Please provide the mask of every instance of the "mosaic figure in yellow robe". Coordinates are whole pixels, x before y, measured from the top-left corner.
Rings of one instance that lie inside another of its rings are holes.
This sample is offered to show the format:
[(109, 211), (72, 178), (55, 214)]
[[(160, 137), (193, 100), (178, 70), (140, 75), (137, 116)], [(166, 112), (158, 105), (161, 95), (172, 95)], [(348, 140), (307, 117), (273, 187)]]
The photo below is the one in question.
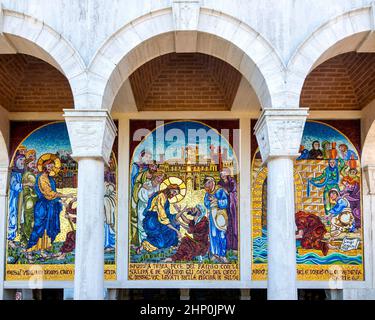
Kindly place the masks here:
[(36, 153), (33, 149), (26, 152), (25, 172), (22, 177), (22, 183), (23, 187), (22, 194), (22, 205), (20, 217), (19, 221), (20, 225), (21, 242), (26, 246), (30, 237), (33, 228), (34, 218), (34, 208), (38, 197), (34, 189), (35, 189), (36, 177), (38, 173), (36, 159)]

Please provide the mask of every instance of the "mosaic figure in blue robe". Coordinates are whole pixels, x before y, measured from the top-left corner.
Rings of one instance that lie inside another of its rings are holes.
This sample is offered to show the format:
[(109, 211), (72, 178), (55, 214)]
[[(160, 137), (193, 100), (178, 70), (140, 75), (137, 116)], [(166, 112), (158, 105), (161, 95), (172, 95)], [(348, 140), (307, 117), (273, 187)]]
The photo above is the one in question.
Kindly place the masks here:
[(329, 193), (330, 200), (333, 202), (333, 205), (329, 212), (331, 221), (331, 235), (337, 236), (343, 232), (354, 232), (356, 228), (354, 216), (353, 216), (349, 201), (345, 197), (341, 196), (338, 189), (332, 189)]
[(347, 161), (352, 160), (358, 160), (358, 157), (356, 153), (352, 150), (350, 150), (346, 144), (341, 144), (339, 147), (339, 152), (338, 154), (340, 159)]
[(23, 189), (22, 178), (24, 173), (25, 161), (25, 155), (18, 153), (14, 160), (14, 166), (11, 172), (10, 180), (9, 199), (8, 229), (8, 240), (14, 241), (17, 235), (18, 227), (18, 223), (20, 211), (20, 195)]
[(171, 184), (165, 189), (152, 196), (149, 200), (147, 208), (145, 210), (145, 216), (143, 222), (143, 227), (147, 236), (137, 251), (139, 254), (143, 248), (148, 252), (152, 252), (161, 249), (177, 246), (180, 238), (181, 238), (180, 229), (180, 225), (175, 220), (175, 215), (171, 214), (170, 209), (170, 201), (180, 193), (180, 189), (178, 185)]
[(217, 186), (214, 177), (206, 177), (204, 184), (205, 190), (206, 192), (204, 200), (205, 207), (207, 208), (209, 215), (210, 237), (210, 248), (211, 260), (226, 263), (227, 261), (226, 255), (227, 253), (227, 239), (226, 235), (228, 223), (228, 215), (227, 210), (229, 202), (228, 195), (222, 187)]
[(56, 187), (56, 183), (51, 174), (55, 169), (54, 161), (57, 157), (55, 155), (51, 155), (49, 159), (42, 162), (41, 164), (43, 172), (38, 174), (35, 187), (35, 192), (37, 193), (38, 199), (35, 205), (34, 212), (34, 226), (27, 247), (28, 251), (39, 251), (51, 249), (52, 245), (60, 231), (60, 214), (63, 209), (61, 198), (68, 198), (73, 196), (69, 194), (65, 195), (57, 192)]

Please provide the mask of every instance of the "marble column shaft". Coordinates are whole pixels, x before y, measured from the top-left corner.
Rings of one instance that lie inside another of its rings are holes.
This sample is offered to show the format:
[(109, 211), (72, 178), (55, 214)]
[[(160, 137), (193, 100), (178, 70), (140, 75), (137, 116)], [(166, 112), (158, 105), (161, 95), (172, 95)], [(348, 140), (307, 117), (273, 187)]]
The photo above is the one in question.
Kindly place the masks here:
[(73, 152), (72, 156), (78, 163), (78, 184), (77, 207), (77, 226), (75, 260), (74, 300), (104, 300), (104, 166), (109, 160), (116, 133), (116, 128), (108, 112), (103, 110), (65, 110), (65, 117)]
[(298, 154), (308, 110), (300, 108), (292, 109), (264, 109), (261, 116), (256, 125), (255, 131), (263, 162), (268, 167), (267, 198), (267, 224), (268, 246), (268, 270), (267, 293), (269, 300), (297, 300), (296, 259), (295, 215), (294, 190), (294, 170), (293, 163)]

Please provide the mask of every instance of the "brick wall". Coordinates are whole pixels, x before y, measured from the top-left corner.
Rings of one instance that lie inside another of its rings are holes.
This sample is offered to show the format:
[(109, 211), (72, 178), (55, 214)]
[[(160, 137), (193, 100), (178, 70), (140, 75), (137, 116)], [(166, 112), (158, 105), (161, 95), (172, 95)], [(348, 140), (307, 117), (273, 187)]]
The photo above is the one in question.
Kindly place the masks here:
[(325, 62), (310, 73), (305, 82), (301, 96), (301, 106), (305, 106), (315, 110), (331, 109), (332, 110), (359, 110), (363, 108), (375, 98), (375, 54), (350, 52), (335, 57)]
[(0, 104), (9, 110), (12, 104), (18, 88), (23, 78), (25, 69), (27, 65), (27, 60), (26, 62), (25, 56), (19, 55), (0, 55)]
[(359, 106), (363, 108), (375, 98), (375, 54), (371, 53), (363, 53), (359, 54), (353, 53), (349, 53), (342, 56), (343, 64), (347, 66), (348, 74), (350, 75), (353, 85), (355, 91), (357, 96)]
[(240, 81), (242, 76), (238, 71), (228, 64), (214, 57), (202, 54), (196, 53), (177, 54), (173, 53), (162, 56), (148, 62), (131, 75), (130, 80), (137, 105), (139, 111), (160, 110), (230, 110), (239, 86)]
[(307, 78), (304, 85), (301, 96), (301, 106), (308, 107), (314, 110), (328, 109), (347, 110), (353, 110), (360, 109), (355, 91), (346, 67), (343, 65), (342, 58), (339, 56), (324, 63), (313, 70)]
[(74, 104), (70, 86), (66, 78), (56, 69), (47, 63), (31, 56), (16, 54), (18, 55), (0, 55), (0, 103), (3, 107), (12, 112), (59, 111), (65, 108), (72, 108)]

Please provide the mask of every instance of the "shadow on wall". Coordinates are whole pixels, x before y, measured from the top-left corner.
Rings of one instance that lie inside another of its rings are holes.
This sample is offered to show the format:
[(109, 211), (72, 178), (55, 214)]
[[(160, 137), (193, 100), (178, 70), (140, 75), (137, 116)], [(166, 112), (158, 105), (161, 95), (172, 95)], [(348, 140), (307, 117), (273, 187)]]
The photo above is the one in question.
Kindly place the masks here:
[(367, 133), (366, 137), (364, 141), (362, 157), (362, 166), (365, 167), (369, 165), (374, 165), (375, 163), (375, 151), (374, 153), (375, 147), (375, 121), (370, 127)]
[(4, 116), (1, 106), (0, 107), (0, 167), (4, 165), (4, 167), (9, 165), (9, 158), (7, 144), (7, 137), (4, 133), (9, 130), (9, 123), (7, 119), (8, 118)]

